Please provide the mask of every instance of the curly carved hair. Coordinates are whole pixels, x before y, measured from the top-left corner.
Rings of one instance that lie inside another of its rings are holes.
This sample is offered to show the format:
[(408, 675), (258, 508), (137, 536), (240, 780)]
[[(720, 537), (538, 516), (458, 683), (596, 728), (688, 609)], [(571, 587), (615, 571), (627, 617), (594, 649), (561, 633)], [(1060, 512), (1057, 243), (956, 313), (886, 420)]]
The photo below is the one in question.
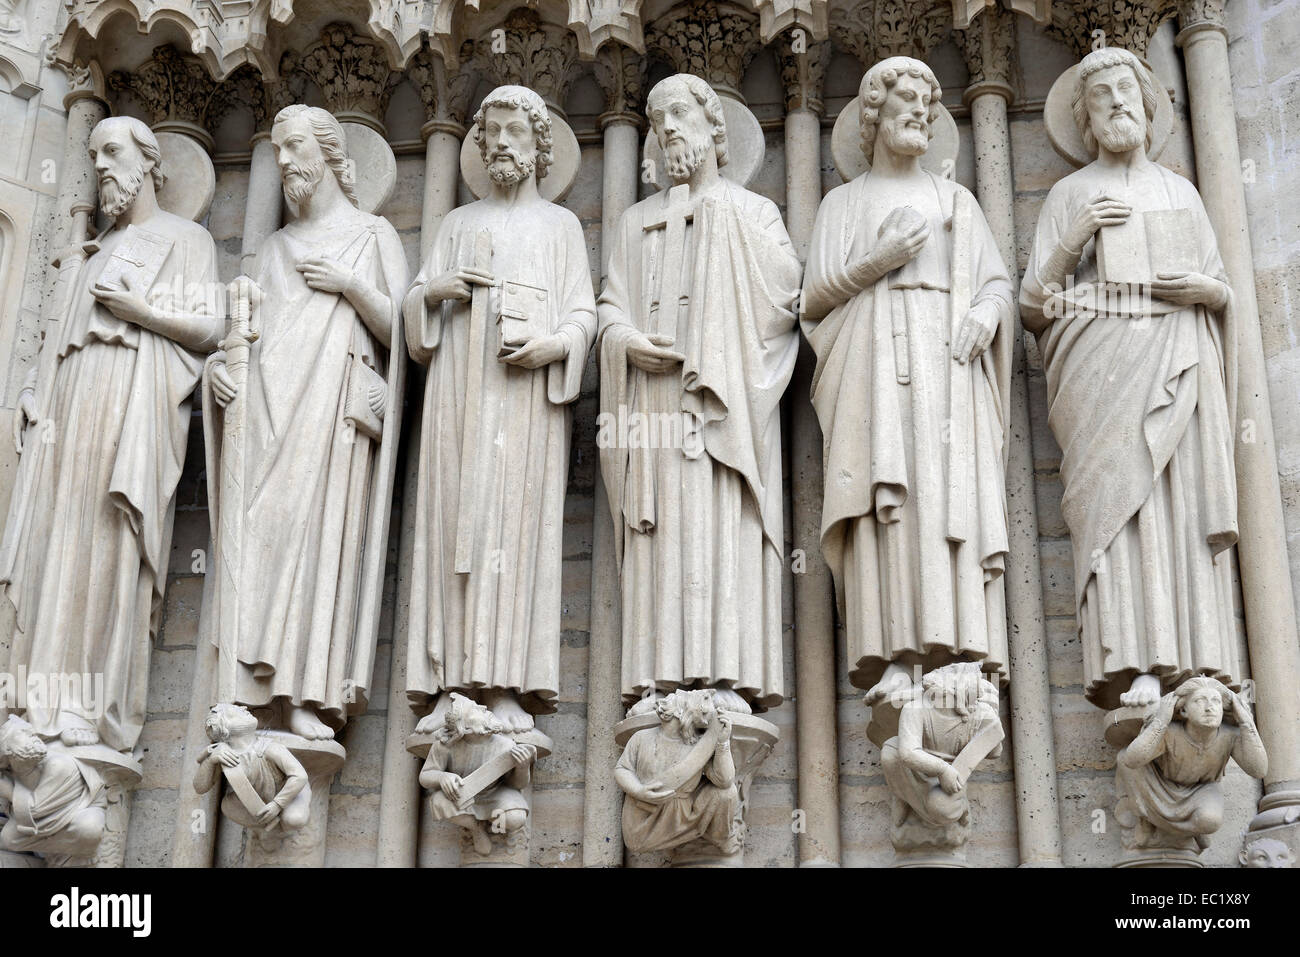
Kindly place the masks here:
[(861, 145), (868, 162), (872, 161), (881, 108), (890, 90), (903, 74), (924, 80), (930, 86), (931, 94), (927, 124), (929, 136), (933, 137), (934, 127), (939, 115), (941, 88), (932, 70), (920, 60), (903, 56), (895, 56), (878, 62), (867, 71), (860, 84), (859, 93), (861, 100)]
[(652, 115), (656, 107), (656, 99), (664, 96), (675, 87), (683, 86), (703, 108), (713, 130), (716, 161), (719, 168), (725, 166), (728, 160), (728, 151), (725, 118), (720, 98), (704, 79), (688, 74), (677, 74), (659, 81), (648, 95), (646, 111), (647, 119), (653, 128)]
[(346, 135), (339, 121), (324, 108), (295, 104), (281, 109), (274, 118), (273, 127), (284, 121), (300, 116), (305, 116), (318, 143), (327, 164), (335, 176), (343, 193), (353, 206), (358, 205), (355, 189), (355, 168), (348, 158)]
[(528, 112), (536, 143), (537, 159), (534, 174), (539, 183), (546, 176), (549, 168), (553, 163), (553, 146), (552, 123), (545, 102), (535, 91), (519, 85), (505, 85), (492, 90), (483, 101), (474, 118), (475, 130), (475, 142), (484, 161), (487, 157), (486, 136), (484, 126), (487, 111), (491, 107), (516, 108)]
[(1152, 142), (1153, 126), (1157, 103), (1157, 93), (1154, 79), (1136, 55), (1125, 49), (1114, 47), (1104, 47), (1090, 53), (1080, 62), (1072, 104), (1072, 113), (1086, 150), (1093, 156), (1098, 155), (1098, 143), (1092, 128), (1085, 96), (1088, 78), (1099, 71), (1117, 66), (1126, 65), (1132, 68), (1139, 85), (1146, 120), (1145, 147), (1149, 151)]

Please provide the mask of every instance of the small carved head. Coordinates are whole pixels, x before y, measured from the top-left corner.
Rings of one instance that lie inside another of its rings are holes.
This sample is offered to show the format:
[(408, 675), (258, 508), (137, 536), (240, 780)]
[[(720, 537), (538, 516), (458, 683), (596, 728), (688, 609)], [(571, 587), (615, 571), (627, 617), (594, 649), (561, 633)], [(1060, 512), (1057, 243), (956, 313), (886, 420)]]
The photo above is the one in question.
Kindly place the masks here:
[(690, 690), (681, 689), (671, 693), (655, 702), (656, 712), (663, 728), (669, 728), (674, 720), (679, 722), (678, 734), (686, 741), (695, 741), (707, 730), (717, 712), (712, 689)]
[(1072, 106), (1073, 116), (1086, 149), (1095, 157), (1101, 145), (1111, 152), (1128, 152), (1141, 145), (1150, 148), (1157, 98), (1155, 83), (1149, 71), (1132, 52), (1118, 47), (1104, 47), (1090, 53), (1080, 62)]
[(997, 709), (997, 688), (983, 677), (979, 664), (974, 662), (956, 662), (936, 669), (924, 675), (921, 682), (924, 702), (933, 708), (957, 712), (962, 718), (975, 714), (981, 704), (988, 705), (995, 713)]
[(475, 140), (485, 165), (494, 181), (513, 184), (534, 174), (539, 182), (544, 178), (553, 162), (553, 145), (552, 124), (547, 107), (541, 96), (531, 89), (516, 84), (495, 88), (484, 100), (474, 118)]
[(227, 741), (234, 734), (257, 731), (258, 721), (246, 707), (228, 703), (218, 703), (212, 707), (205, 721), (205, 730), (210, 741), (214, 743)]
[(725, 120), (720, 98), (704, 79), (688, 74), (676, 74), (657, 83), (647, 97), (647, 117), (663, 151), (669, 174), (677, 182), (685, 181), (705, 160), (708, 150), (712, 148), (718, 169), (728, 162), (727, 138)]
[(897, 55), (878, 62), (867, 71), (860, 84), (861, 114), (860, 120), (862, 149), (869, 162), (873, 160), (877, 136), (892, 150), (909, 155), (920, 155), (927, 149), (939, 111), (941, 88), (932, 70), (921, 60)]
[(504, 732), (504, 725), (487, 707), (453, 691), (451, 695), (451, 703), (444, 716), (444, 725), (439, 735), (444, 744), (450, 744), (467, 735), (478, 736), (500, 733)]
[(88, 145), (88, 151), (97, 176), (101, 208), (106, 215), (116, 218), (126, 211), (136, 199), (147, 174), (151, 175), (154, 190), (161, 189), (166, 180), (162, 167), (161, 149), (153, 132), (141, 121), (132, 117), (116, 116), (101, 121), (93, 130)]
[(310, 198), (323, 179), (327, 167), (332, 171), (344, 196), (356, 207), (357, 201), (355, 190), (355, 164), (348, 158), (346, 135), (339, 121), (325, 109), (294, 103), (280, 110), (273, 121), (271, 141), (280, 170), (286, 197), (295, 204)]
[(1175, 691), (1175, 713), (1184, 721), (1201, 727), (1216, 728), (1221, 725), (1225, 709), (1230, 706), (1229, 689), (1219, 681), (1204, 675), (1198, 675), (1184, 681)]
[(16, 715), (10, 715), (0, 727), (0, 769), (6, 768), (13, 762), (31, 765), (39, 762), (46, 756), (48, 749), (44, 741), (27, 721)]
[(1295, 857), (1289, 846), (1283, 841), (1272, 838), (1260, 838), (1247, 844), (1239, 855), (1239, 863), (1245, 868), (1292, 868)]

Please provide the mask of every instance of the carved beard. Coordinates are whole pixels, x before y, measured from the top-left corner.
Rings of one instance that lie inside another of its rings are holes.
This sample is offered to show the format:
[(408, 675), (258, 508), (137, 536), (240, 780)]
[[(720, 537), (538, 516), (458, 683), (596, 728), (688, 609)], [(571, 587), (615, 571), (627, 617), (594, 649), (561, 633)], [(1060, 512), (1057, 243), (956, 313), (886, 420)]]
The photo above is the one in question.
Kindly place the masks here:
[[(295, 205), (300, 205), (311, 198), (325, 175), (326, 167), (325, 161), (321, 159), (302, 166), (293, 164), (283, 172), (283, 188), (286, 198)], [(299, 178), (292, 183), (288, 180), (291, 174), (297, 174)]]
[[(523, 181), (534, 173), (536, 165), (536, 154), (529, 156), (524, 156), (508, 147), (500, 147), (488, 157), (488, 172), (494, 182), (506, 185), (514, 185)], [(508, 168), (497, 167), (496, 162), (497, 158), (508, 158), (513, 165)]]
[(880, 131), (885, 145), (894, 153), (909, 156), (923, 155), (929, 146), (929, 133), (925, 129), (917, 130), (904, 125), (909, 121), (899, 116), (895, 121), (882, 125)]
[(47, 756), (48, 749), (44, 742), (39, 737), (31, 736), (27, 742), (20, 741), (12, 745), (7, 749), (11, 763), (27, 767), (31, 767), (37, 764)]
[(705, 162), (708, 152), (714, 148), (713, 139), (701, 139), (695, 143), (682, 138), (670, 140), (663, 150), (668, 173), (675, 182), (682, 182), (689, 179)]
[(1112, 153), (1124, 153), (1137, 148), (1143, 144), (1145, 131), (1131, 113), (1125, 113), (1111, 117), (1097, 132), (1097, 139), (1103, 147)]
[(115, 219), (124, 213), (134, 202), (142, 186), (145, 173), (144, 167), (141, 163), (125, 174), (106, 173), (100, 178), (99, 185), (101, 210), (106, 216)]

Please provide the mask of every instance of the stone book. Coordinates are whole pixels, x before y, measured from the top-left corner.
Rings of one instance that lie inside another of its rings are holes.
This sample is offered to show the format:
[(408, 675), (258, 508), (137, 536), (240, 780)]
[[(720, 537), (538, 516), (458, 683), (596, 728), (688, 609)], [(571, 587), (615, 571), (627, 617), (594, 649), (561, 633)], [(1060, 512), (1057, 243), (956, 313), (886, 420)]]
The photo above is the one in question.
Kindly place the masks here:
[(1125, 223), (1117, 226), (1105, 226), (1098, 230), (1096, 240), (1096, 254), (1098, 277), (1101, 282), (1136, 285), (1147, 285), (1161, 273), (1197, 270), (1199, 257), (1196, 246), (1197, 228), (1190, 209), (1134, 211)]

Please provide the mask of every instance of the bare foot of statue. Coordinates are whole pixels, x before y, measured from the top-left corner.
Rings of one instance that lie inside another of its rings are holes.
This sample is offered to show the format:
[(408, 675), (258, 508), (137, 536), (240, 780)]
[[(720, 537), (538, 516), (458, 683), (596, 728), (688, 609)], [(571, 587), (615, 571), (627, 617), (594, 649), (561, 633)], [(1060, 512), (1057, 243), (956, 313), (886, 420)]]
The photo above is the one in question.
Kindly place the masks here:
[(297, 735), (308, 740), (330, 740), (335, 736), (332, 729), (321, 721), (314, 710), (308, 707), (290, 706), (287, 709), (287, 722), (288, 730)]
[(514, 693), (508, 690), (493, 690), (486, 694), (484, 703), (494, 715), (504, 725), (506, 733), (522, 733), (534, 728), (534, 717), (525, 712)]
[(866, 693), (864, 697), (864, 703), (869, 706), (873, 706), (879, 702), (893, 695), (907, 690), (912, 684), (911, 677), (907, 669), (895, 663), (891, 663), (886, 669), (880, 680), (870, 689)]
[(1157, 704), (1161, 696), (1161, 687), (1159, 678), (1152, 674), (1140, 674), (1135, 678), (1128, 691), (1120, 695), (1120, 703), (1124, 706), (1145, 706)]
[(67, 747), (89, 746), (97, 744), (101, 741), (97, 730), (88, 722), (79, 716), (65, 713), (61, 714), (60, 741)]
[(714, 688), (714, 703), (717, 710), (741, 714), (752, 714), (752, 707), (740, 694), (730, 687), (723, 686)]

